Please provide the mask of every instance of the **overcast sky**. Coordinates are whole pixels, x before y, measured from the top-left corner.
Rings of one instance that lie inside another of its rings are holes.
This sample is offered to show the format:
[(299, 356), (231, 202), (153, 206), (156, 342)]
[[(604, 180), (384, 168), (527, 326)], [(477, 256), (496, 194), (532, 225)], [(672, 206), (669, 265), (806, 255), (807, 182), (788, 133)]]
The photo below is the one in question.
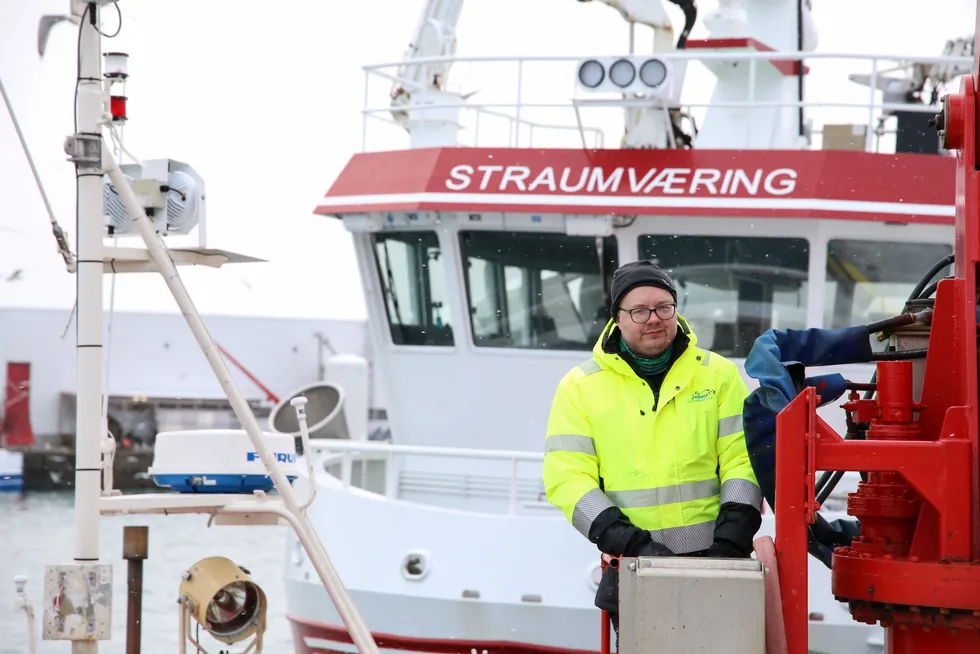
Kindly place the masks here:
[[(103, 49), (128, 52), (131, 78), (127, 88), (130, 122), (124, 134), (126, 147), (142, 159), (170, 157), (190, 164), (207, 179), (210, 245), (267, 259), (271, 263), (234, 266), (219, 270), (182, 269), (182, 274), (201, 312), (313, 317), (364, 318), (364, 311), (350, 239), (336, 220), (313, 216), (312, 210), (352, 153), (361, 149), (364, 64), (400, 60), (424, 3), (420, 0), (375, 0), (370, 2), (214, 0), (122, 0), (123, 25), (119, 37), (103, 40)], [(66, 22), (53, 28), (43, 60), (36, 53), (37, 22), (41, 15), (65, 13), (69, 0), (0, 0), (0, 73), (15, 108), (57, 216), (74, 243), (74, 172), (63, 154), (62, 141), (72, 130), (76, 29)], [(626, 24), (609, 7), (570, 0), (469, 0), (461, 15), (458, 51), (460, 55), (574, 55), (618, 53), (626, 49)], [(75, 283), (56, 253), (44, 209), (6, 111), (0, 109), (0, 306), (72, 307)], [(946, 39), (972, 34), (976, 4), (967, 0), (814, 0), (820, 51), (939, 55)], [(116, 283), (116, 309), (173, 312), (174, 303), (159, 275), (120, 275)], [(863, 90), (845, 79), (848, 72), (862, 72), (846, 64), (815, 61), (807, 97), (861, 101)], [(464, 69), (469, 88), (481, 88), (480, 99), (513, 87), (515, 78), (501, 69)], [(370, 149), (404, 147), (396, 131), (373, 128)], [(711, 77), (689, 72), (687, 97), (707, 100)], [(372, 105), (384, 107), (389, 89), (385, 83), (373, 83)], [(572, 93), (565, 79), (551, 87), (565, 100)], [(106, 32), (115, 29), (115, 11), (109, 8), (104, 23)], [(700, 0), (702, 17), (718, 3)], [(19, 281), (3, 282), (16, 269), (23, 269)], [(672, 4), (667, 7), (678, 28), (682, 21)]]

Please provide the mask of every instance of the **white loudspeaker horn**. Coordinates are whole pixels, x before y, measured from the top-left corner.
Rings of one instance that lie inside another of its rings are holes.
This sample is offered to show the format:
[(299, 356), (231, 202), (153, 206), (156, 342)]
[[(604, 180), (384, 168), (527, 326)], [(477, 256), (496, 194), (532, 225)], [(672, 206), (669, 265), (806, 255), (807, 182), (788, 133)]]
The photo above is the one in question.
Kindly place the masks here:
[(269, 424), (271, 431), (299, 436), (300, 431), (295, 408), (290, 405), (290, 400), (303, 395), (307, 399), (306, 410), (310, 440), (323, 439), (350, 440), (350, 434), (344, 411), (345, 392), (339, 385), (327, 382), (317, 382), (299, 389), (278, 403), (270, 413)]

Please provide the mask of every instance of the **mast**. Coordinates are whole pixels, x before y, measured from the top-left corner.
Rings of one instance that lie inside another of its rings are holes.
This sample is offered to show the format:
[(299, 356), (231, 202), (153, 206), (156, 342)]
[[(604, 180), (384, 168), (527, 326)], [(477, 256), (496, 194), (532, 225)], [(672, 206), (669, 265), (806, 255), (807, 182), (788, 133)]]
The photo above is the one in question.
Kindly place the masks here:
[[(76, 167), (77, 297), (76, 337), (77, 379), (75, 466), (75, 540), (74, 563), (81, 565), (92, 565), (100, 560), (100, 533), (101, 453), (103, 377), (103, 260), (102, 225), (103, 203), (102, 146), (102, 117), (103, 111), (100, 18), (101, 10), (98, 2), (83, 4), (72, 2), (72, 14), (80, 15), (75, 116), (75, 134), (67, 139), (65, 148)], [(72, 654), (97, 654), (98, 640), (72, 640)]]

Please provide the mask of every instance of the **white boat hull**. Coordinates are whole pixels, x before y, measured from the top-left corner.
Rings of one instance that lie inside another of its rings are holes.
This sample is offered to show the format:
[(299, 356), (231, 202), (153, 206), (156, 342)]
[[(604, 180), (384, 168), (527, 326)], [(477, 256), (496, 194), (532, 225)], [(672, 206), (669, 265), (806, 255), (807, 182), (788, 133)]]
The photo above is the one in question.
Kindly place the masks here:
[[(320, 474), (317, 498), (309, 512), (325, 547), (358, 608), (382, 649), (434, 652), (486, 651), (525, 654), (553, 651), (596, 652), (600, 650), (600, 611), (594, 607), (594, 575), (599, 562), (598, 552), (555, 511), (537, 516), (488, 514), (391, 499), (355, 488), (346, 488), (334, 478)], [(290, 533), (285, 568), (286, 602), (297, 654), (320, 652), (354, 652), (341, 620), (302, 548)], [(810, 641), (813, 651), (835, 654), (877, 654), (883, 651), (882, 628), (855, 622), (830, 593), (830, 571), (810, 557)], [(417, 579), (409, 579), (402, 569), (407, 555), (424, 558), (424, 573)], [(773, 535), (772, 515), (767, 515), (759, 535)], [(305, 478), (296, 480), (300, 498), (308, 491)]]

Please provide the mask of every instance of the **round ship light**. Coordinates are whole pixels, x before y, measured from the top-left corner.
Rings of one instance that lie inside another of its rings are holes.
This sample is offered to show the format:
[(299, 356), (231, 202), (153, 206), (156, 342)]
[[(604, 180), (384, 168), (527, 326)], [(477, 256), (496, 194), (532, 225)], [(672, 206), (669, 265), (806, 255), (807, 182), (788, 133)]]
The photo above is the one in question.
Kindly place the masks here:
[(632, 84), (636, 76), (636, 70), (632, 62), (626, 59), (619, 59), (610, 66), (609, 75), (611, 81), (618, 86), (624, 88)]
[(250, 577), (246, 570), (225, 557), (209, 557), (199, 561), (184, 573), (179, 592), (185, 638), (191, 639), (189, 623), (191, 617), (214, 638), (227, 644), (233, 644), (255, 635), (257, 647), (261, 650), (261, 639), (266, 627), (267, 606), (265, 593)]
[(104, 77), (111, 79), (118, 79), (125, 80), (128, 76), (128, 61), (129, 55), (125, 53), (115, 52), (106, 52), (104, 55)]
[(655, 88), (663, 84), (667, 77), (667, 68), (663, 61), (656, 59), (651, 59), (644, 62), (641, 66), (639, 72), (640, 81), (648, 87)]
[(605, 72), (601, 63), (593, 59), (583, 62), (580, 67), (578, 73), (579, 80), (582, 85), (588, 88), (595, 88), (599, 86), (605, 78)]

